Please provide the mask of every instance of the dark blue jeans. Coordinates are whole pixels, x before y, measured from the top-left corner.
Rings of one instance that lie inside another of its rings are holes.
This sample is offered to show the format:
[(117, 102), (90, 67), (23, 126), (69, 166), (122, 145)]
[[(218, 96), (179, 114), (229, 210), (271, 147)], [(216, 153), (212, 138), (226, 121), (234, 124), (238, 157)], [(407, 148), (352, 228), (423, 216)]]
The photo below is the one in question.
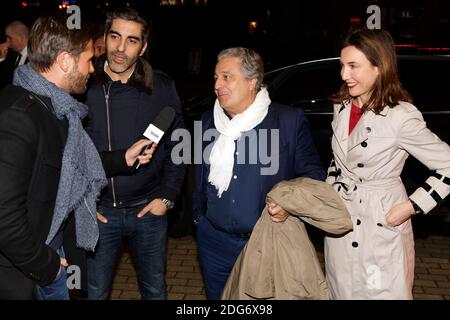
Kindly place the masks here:
[[(67, 272), (65, 267), (60, 266), (60, 271), (56, 278), (53, 282), (48, 285), (43, 287), (39, 286), (36, 287), (36, 295), (38, 300), (70, 300), (69, 291), (67, 285)], [(65, 258), (65, 254), (62, 246), (57, 252), (61, 258)]]
[(107, 223), (98, 222), (99, 226), (99, 240), (95, 252), (88, 255), (87, 262), (88, 292), (88, 299), (102, 300), (107, 298), (111, 290), (113, 274), (124, 236), (128, 239), (131, 251), (136, 265), (139, 287), (142, 299), (161, 300), (166, 298), (165, 272), (166, 250), (167, 216), (156, 216), (150, 213), (140, 218), (137, 217), (138, 212), (143, 209), (145, 205), (136, 207), (119, 209), (113, 208), (99, 207), (99, 212), (107, 218)]
[(235, 236), (216, 229), (209, 221), (206, 217), (202, 217), (198, 224), (196, 230), (197, 234), (196, 238), (199, 258), (202, 269), (206, 290), (208, 300), (220, 300), (221, 294), (233, 267), (240, 253), (247, 242), (247, 239), (242, 239)]

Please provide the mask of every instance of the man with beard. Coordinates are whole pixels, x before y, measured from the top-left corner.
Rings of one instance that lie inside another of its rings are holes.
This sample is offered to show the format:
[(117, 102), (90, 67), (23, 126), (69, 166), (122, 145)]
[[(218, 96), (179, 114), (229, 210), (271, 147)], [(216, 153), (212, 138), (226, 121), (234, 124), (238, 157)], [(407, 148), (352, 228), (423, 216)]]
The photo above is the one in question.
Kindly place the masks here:
[(165, 268), (167, 221), (166, 212), (173, 207), (176, 197), (180, 190), (184, 177), (185, 169), (184, 165), (175, 165), (171, 160), (171, 152), (175, 144), (171, 139), (171, 134), (174, 129), (183, 127), (183, 123), (179, 99), (172, 79), (161, 71), (153, 70), (149, 63), (142, 57), (147, 47), (147, 38), (149, 33), (148, 22), (133, 9), (127, 8), (116, 10), (108, 15), (105, 26), (105, 37), (106, 57), (98, 61), (95, 74), (97, 81), (88, 91), (87, 100), (89, 107), (88, 123), (86, 129), (99, 151), (112, 151), (122, 148), (142, 135), (147, 127), (166, 105), (175, 109), (176, 115), (172, 124), (158, 144), (150, 166), (142, 166), (132, 175), (118, 175), (111, 178), (100, 198), (97, 215), (99, 222), (100, 238), (95, 253), (88, 256), (88, 299), (106, 299), (110, 291), (113, 273), (123, 238), (127, 238), (135, 261), (141, 295), (143, 299), (164, 299), (166, 295)]
[(143, 164), (148, 163), (154, 148), (153, 146), (145, 156), (138, 157), (142, 147), (151, 144), (150, 140), (140, 140), (127, 150), (99, 154), (91, 140), (82, 127), (81, 120), (87, 113), (87, 107), (74, 99), (70, 94), (79, 94), (86, 90), (86, 83), (92, 71), (93, 44), (88, 34), (79, 30), (69, 30), (63, 17), (37, 18), (32, 28), (29, 49), (29, 63), (16, 68), (13, 84), (5, 87), (0, 93), (0, 299), (69, 299), (65, 267), (69, 263), (82, 267), (84, 250), (77, 249), (93, 250), (98, 240), (98, 228), (95, 214), (97, 197), (107, 182), (105, 174), (115, 174), (119, 172), (129, 172), (136, 158)]

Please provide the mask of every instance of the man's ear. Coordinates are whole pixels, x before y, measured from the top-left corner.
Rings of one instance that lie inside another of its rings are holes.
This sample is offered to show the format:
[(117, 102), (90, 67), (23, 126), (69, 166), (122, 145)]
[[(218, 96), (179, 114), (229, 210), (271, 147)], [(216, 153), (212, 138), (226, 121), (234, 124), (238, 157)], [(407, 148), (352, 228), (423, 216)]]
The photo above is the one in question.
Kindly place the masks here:
[(145, 52), (145, 51), (147, 48), (148, 41), (147, 43), (146, 41), (143, 47), (140, 52), (139, 56), (142, 56)]
[(71, 54), (67, 52), (64, 51), (64, 52), (59, 53), (56, 59), (56, 62), (59, 68), (65, 73), (69, 72), (72, 68), (73, 58)]
[(250, 90), (254, 91), (252, 90), (256, 91), (256, 86), (257, 80), (258, 79), (254, 78), (250, 80)]

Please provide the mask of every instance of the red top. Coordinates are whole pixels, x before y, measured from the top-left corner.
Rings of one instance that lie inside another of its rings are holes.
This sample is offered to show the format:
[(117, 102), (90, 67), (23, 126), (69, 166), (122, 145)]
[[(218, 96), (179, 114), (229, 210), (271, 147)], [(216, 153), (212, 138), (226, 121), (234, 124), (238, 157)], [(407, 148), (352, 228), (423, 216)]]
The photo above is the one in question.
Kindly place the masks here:
[(361, 118), (362, 114), (361, 108), (357, 107), (356, 105), (352, 103), (350, 116), (349, 129), (349, 135), (350, 135), (353, 129)]

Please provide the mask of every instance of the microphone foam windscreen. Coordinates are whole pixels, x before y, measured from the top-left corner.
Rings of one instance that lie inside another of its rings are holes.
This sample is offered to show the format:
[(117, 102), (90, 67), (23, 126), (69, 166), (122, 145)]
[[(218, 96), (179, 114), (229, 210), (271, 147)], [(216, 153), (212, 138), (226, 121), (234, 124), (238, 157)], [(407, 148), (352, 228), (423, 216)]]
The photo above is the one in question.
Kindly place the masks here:
[(165, 106), (160, 112), (155, 119), (152, 124), (159, 129), (164, 132), (169, 128), (174, 118), (176, 113), (174, 109), (168, 106)]

